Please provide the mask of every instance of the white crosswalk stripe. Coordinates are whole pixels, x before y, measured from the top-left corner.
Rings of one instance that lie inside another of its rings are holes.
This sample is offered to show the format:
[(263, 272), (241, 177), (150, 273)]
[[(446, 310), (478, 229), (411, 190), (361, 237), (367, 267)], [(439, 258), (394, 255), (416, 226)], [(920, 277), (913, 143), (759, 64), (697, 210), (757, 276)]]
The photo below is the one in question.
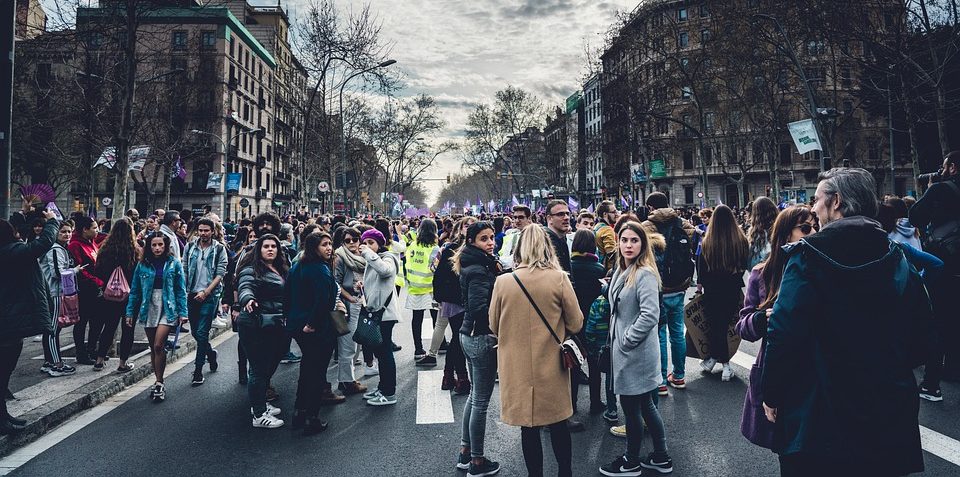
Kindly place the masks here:
[(416, 424), (441, 424), (454, 422), (454, 416), (450, 392), (441, 390), (443, 375), (443, 370), (418, 371), (417, 394), (417, 405)]

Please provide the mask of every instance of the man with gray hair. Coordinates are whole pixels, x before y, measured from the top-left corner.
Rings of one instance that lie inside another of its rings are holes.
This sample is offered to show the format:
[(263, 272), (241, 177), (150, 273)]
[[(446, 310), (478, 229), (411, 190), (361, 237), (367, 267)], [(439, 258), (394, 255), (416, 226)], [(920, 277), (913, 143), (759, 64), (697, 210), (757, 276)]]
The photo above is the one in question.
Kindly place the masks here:
[(777, 301), (769, 315), (760, 387), (767, 419), (775, 423), (773, 450), (780, 455), (781, 475), (903, 475), (924, 470), (918, 424), (918, 388), (912, 369), (923, 362), (926, 345), (932, 341), (930, 304), (918, 274), (909, 265), (899, 244), (890, 242), (880, 224), (873, 219), (879, 209), (872, 175), (860, 168), (836, 168), (821, 174), (813, 208), (821, 224), (820, 232), (783, 248), (788, 257)]

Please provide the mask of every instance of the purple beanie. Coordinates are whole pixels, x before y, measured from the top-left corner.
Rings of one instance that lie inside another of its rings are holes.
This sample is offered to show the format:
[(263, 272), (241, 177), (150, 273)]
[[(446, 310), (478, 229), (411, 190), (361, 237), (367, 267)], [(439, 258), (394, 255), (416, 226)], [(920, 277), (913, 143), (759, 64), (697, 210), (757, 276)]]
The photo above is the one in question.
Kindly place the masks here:
[(369, 229), (362, 234), (361, 238), (361, 242), (362, 242), (368, 239), (372, 239), (376, 241), (381, 248), (385, 246), (386, 242), (385, 238), (381, 232), (375, 229)]

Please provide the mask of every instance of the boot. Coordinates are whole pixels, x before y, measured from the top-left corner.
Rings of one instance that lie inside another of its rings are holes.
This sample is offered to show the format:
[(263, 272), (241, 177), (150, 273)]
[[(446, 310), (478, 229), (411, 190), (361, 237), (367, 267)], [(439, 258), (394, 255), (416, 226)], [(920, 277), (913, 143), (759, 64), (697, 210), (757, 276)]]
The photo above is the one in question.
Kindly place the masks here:
[(466, 395), (470, 394), (471, 388), (471, 384), (469, 380), (465, 378), (461, 379), (458, 379), (456, 383), (455, 390), (456, 395)]
[(328, 425), (327, 421), (320, 420), (316, 415), (307, 419), (303, 429), (303, 435), (308, 436), (315, 435), (327, 429)]
[(308, 413), (306, 410), (296, 409), (293, 416), (292, 423), (292, 427), (294, 430), (301, 429), (304, 427), (308, 419)]
[(240, 385), (246, 385), (248, 381), (247, 363), (244, 359), (243, 361), (238, 361), (239, 381)]
[(454, 389), (456, 385), (456, 380), (452, 371), (444, 370), (444, 374), (441, 387), (442, 391), (449, 391)]
[(320, 400), (321, 405), (333, 405), (340, 404), (346, 401), (346, 397), (338, 394), (334, 393), (329, 382), (321, 393)]
[(357, 394), (363, 394), (368, 391), (368, 387), (356, 381), (339, 383), (339, 390), (346, 396)]

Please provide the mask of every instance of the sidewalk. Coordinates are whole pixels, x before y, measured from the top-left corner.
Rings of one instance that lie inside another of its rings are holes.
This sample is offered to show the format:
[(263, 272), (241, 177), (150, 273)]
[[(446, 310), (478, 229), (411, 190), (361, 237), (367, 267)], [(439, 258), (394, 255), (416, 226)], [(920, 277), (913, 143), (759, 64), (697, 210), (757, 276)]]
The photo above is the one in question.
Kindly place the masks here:
[[(26, 429), (13, 436), (0, 436), (0, 456), (6, 455), (17, 448), (33, 441), (78, 413), (98, 405), (124, 389), (152, 375), (145, 333), (142, 327), (137, 327), (132, 355), (128, 362), (134, 365), (134, 370), (122, 374), (115, 371), (119, 362), (117, 358), (109, 358), (103, 371), (94, 371), (91, 365), (75, 365), (72, 327), (61, 332), (61, 348), (64, 361), (78, 369), (74, 375), (53, 378), (40, 371), (43, 360), (42, 343), (33, 341), (33, 337), (24, 339), (24, 347), (16, 369), (11, 377), (10, 388), (17, 400), (7, 401), (8, 409), (11, 415), (27, 420)], [(196, 348), (196, 343), (188, 333), (182, 333), (179, 339), (178, 349), (168, 354), (168, 363), (192, 354)], [(210, 334), (210, 340), (230, 329), (212, 328)]]

